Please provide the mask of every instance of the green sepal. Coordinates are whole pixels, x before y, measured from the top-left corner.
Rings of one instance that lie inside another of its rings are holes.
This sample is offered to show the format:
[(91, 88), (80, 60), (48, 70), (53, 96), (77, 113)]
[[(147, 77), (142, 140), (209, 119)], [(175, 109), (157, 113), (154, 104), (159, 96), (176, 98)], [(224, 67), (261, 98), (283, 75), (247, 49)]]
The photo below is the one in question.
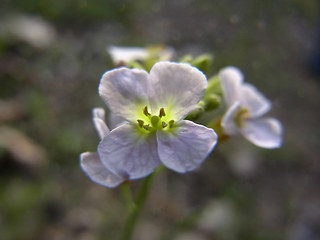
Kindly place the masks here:
[(194, 67), (196, 67), (200, 70), (205, 74), (207, 75), (210, 69), (212, 63), (213, 57), (211, 55), (207, 54), (203, 54), (193, 60), (191, 63)]
[(143, 69), (144, 71), (145, 67), (144, 69), (143, 65), (136, 61), (130, 61), (125, 65), (129, 68), (132, 68)]
[(221, 101), (221, 97), (218, 95), (213, 93), (211, 94), (205, 95), (202, 100), (204, 103), (204, 107), (205, 111), (211, 111), (216, 109), (220, 107)]
[(204, 54), (194, 58), (190, 55), (186, 55), (181, 58), (180, 58), (179, 62), (186, 63), (188, 63), (197, 68), (205, 74), (207, 75), (210, 69), (212, 62), (213, 58), (212, 55), (208, 54)]
[(156, 63), (162, 60), (161, 57), (161, 52), (166, 49), (164, 45), (153, 45), (155, 46), (150, 46), (146, 48), (148, 53), (148, 57), (143, 61), (144, 70), (145, 69), (148, 73), (154, 65)]
[(147, 72), (150, 72), (151, 68), (153, 67), (153, 65), (159, 61), (161, 60), (157, 57), (148, 57), (148, 58), (144, 60), (143, 64), (144, 68)]
[(179, 62), (184, 63), (188, 63), (192, 64), (193, 59), (191, 55), (185, 55), (179, 59)]
[(204, 101), (201, 100), (193, 111), (189, 113), (189, 114), (186, 118), (186, 120), (191, 120), (193, 121), (199, 118), (205, 111), (205, 105)]
[(218, 75), (214, 75), (208, 79), (208, 84), (205, 95), (209, 95), (213, 93), (218, 95), (221, 96), (223, 95), (222, 86), (221, 88), (221, 83), (220, 79)]

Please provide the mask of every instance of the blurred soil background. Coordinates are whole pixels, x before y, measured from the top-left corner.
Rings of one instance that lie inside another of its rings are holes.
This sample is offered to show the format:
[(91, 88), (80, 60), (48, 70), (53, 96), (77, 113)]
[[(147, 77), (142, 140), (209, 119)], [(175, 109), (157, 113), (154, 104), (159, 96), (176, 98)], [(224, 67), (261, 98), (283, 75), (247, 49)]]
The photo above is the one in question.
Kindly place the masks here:
[[(242, 69), (248, 82), (255, 84), (273, 103), (272, 114), (284, 124), (284, 143), (282, 148), (277, 150), (264, 150), (254, 146), (239, 137), (227, 141), (217, 147), (206, 161), (197, 171), (183, 175), (167, 171), (160, 174), (156, 179), (135, 233), (135, 240), (165, 239), (184, 240), (237, 240), (316, 240), (320, 239), (320, 144), (320, 114), (319, 110), (320, 96), (320, 14), (317, 0), (281, 0), (258, 1), (252, 0), (231, 1), (205, 0), (122, 1), (114, 0), (47, 0), (2, 0), (0, 4), (0, 240), (71, 240), (116, 239), (126, 216), (120, 189), (108, 189), (91, 182), (79, 167), (79, 154), (86, 151), (95, 151), (99, 140), (91, 121), (91, 108), (104, 105), (97, 93), (99, 81), (102, 74), (113, 66), (105, 48), (110, 45), (141, 46), (164, 44), (175, 48), (177, 57), (190, 54), (196, 57), (203, 53), (214, 54), (214, 60), (211, 73), (215, 75), (223, 66), (234, 65)], [(139, 181), (133, 181), (133, 190), (139, 185)]]

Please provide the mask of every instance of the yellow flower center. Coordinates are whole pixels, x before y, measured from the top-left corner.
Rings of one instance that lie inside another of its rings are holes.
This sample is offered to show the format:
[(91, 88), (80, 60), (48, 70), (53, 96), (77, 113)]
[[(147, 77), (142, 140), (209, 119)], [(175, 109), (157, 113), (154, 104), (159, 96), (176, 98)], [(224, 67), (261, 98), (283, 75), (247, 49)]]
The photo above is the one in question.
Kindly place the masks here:
[(236, 114), (234, 118), (234, 120), (238, 127), (243, 127), (243, 120), (250, 117), (250, 113), (248, 109), (246, 108), (240, 108)]
[(169, 118), (169, 115), (165, 112), (164, 108), (160, 108), (159, 113), (158, 115), (152, 115), (148, 110), (147, 106), (145, 106), (141, 111), (137, 120), (138, 126), (141, 130), (151, 132), (153, 132), (159, 129), (162, 130), (169, 130), (173, 128), (175, 124), (174, 120)]

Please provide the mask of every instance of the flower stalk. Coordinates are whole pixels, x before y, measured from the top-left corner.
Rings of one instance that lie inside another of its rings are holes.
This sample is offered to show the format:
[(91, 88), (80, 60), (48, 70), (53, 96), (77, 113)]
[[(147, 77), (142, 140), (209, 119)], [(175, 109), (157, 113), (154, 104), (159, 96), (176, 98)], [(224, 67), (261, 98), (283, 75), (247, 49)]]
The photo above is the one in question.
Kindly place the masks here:
[[(146, 200), (150, 189), (151, 184), (154, 174), (152, 174), (142, 180), (141, 184), (134, 202), (128, 206), (132, 206), (128, 209), (130, 209), (128, 217), (125, 223), (121, 238), (121, 240), (128, 240), (132, 239), (132, 238), (137, 221), (141, 213)], [(126, 190), (124, 196), (126, 198), (126, 202), (128, 200)]]

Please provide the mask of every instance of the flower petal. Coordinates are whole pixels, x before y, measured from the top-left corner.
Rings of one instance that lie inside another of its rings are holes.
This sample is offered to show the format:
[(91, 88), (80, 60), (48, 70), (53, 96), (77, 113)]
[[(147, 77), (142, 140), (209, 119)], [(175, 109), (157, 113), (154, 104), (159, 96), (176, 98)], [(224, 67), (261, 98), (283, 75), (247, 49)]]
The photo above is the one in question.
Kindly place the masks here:
[(153, 111), (158, 113), (158, 110), (163, 107), (166, 109), (169, 108), (173, 117), (176, 121), (184, 118), (189, 112), (193, 110), (202, 97), (207, 87), (207, 81), (204, 74), (196, 68), (184, 63), (176, 63), (163, 61), (157, 63), (152, 67), (149, 78), (150, 84), (149, 94), (151, 107)]
[(98, 152), (103, 163), (106, 167), (118, 175), (130, 179), (135, 179), (144, 177), (151, 173), (160, 163), (157, 148), (157, 144), (155, 134), (143, 134), (131, 124), (127, 123), (114, 129), (102, 140), (98, 146)]
[(96, 153), (85, 152), (80, 155), (80, 165), (83, 171), (89, 176), (92, 181), (102, 185), (108, 187), (112, 188), (117, 186), (125, 180), (125, 179), (116, 175), (110, 171), (106, 168), (104, 166), (100, 160), (98, 153), (94, 152)]
[(238, 102), (240, 95), (239, 94), (240, 87), (243, 81), (244, 77), (242, 73), (238, 68), (231, 66), (222, 69), (219, 73), (219, 78), (220, 78), (225, 100), (228, 106), (229, 106), (233, 105), (237, 100)]
[(110, 113), (108, 117), (108, 124), (111, 130), (112, 129), (119, 127), (119, 126), (124, 124), (128, 122), (129, 121), (127, 121), (121, 117), (118, 116), (112, 113)]
[(230, 135), (236, 135), (239, 131), (238, 132), (238, 127), (235, 122), (234, 120), (238, 111), (241, 107), (239, 102), (235, 102), (227, 111), (224, 115), (221, 122), (221, 125), (225, 134)]
[(175, 132), (173, 133), (162, 131), (157, 131), (158, 146), (158, 150), (161, 162), (166, 166), (171, 169), (178, 172), (183, 173), (193, 170), (199, 166), (205, 159), (215, 146), (217, 142), (217, 136), (213, 130), (201, 125), (196, 124), (190, 121), (183, 120), (177, 128)]
[(250, 141), (254, 144), (260, 147), (267, 148), (277, 148), (281, 146), (282, 142), (282, 127), (281, 123), (277, 120), (272, 118), (263, 118), (259, 119), (249, 119), (244, 121), (244, 125), (242, 129), (241, 130), (242, 134)]
[(123, 67), (114, 70), (108, 71), (102, 76), (99, 87), (99, 93), (101, 97), (108, 106), (113, 114), (120, 116), (127, 120), (137, 121), (135, 118), (137, 110), (137, 105), (141, 104), (145, 104), (148, 100), (147, 94), (148, 84), (148, 76), (147, 72), (143, 70), (133, 69)]
[(102, 108), (96, 107), (98, 108), (93, 108), (92, 113), (93, 118), (98, 118), (104, 121), (105, 119), (105, 112), (103, 108)]
[(137, 60), (143, 60), (147, 58), (148, 54), (148, 52), (146, 48), (138, 47), (134, 47), (114, 46), (109, 46), (107, 49), (107, 50), (111, 57), (114, 63), (118, 64), (119, 63), (126, 63), (130, 61)]
[(253, 86), (253, 85), (245, 83), (241, 88), (241, 97), (239, 100), (241, 101), (241, 105), (244, 107), (248, 108), (249, 112), (252, 117), (257, 117), (261, 116), (267, 112), (271, 109), (271, 104), (269, 100), (260, 92)]
[(94, 108), (92, 111), (93, 119), (93, 123), (96, 130), (100, 138), (101, 139), (102, 139), (109, 133), (109, 129), (106, 124), (105, 121), (105, 112), (103, 108)]

